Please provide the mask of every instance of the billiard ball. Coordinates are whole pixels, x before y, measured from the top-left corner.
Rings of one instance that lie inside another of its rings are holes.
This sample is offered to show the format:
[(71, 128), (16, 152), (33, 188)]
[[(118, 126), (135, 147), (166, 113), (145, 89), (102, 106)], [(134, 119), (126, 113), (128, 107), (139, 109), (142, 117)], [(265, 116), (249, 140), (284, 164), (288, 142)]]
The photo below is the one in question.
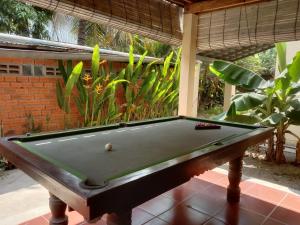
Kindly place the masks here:
[(111, 143), (107, 143), (105, 146), (105, 150), (107, 151), (111, 151), (112, 149), (112, 144)]

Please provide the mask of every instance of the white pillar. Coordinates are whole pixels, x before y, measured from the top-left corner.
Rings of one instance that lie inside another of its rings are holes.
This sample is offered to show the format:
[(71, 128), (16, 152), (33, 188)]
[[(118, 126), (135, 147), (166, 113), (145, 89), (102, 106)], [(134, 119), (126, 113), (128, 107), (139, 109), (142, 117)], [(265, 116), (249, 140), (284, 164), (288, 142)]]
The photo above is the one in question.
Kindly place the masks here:
[(179, 97), (179, 105), (178, 114), (188, 116), (197, 116), (198, 95), (199, 73), (196, 73), (195, 69), (196, 63), (196, 49), (197, 31), (197, 27), (198, 17), (193, 14), (185, 14), (184, 17), (183, 33), (182, 50), (181, 69), (180, 74)]
[(229, 108), (231, 103), (231, 99), (235, 94), (235, 87), (236, 86), (232, 85), (225, 83), (224, 92), (224, 100), (223, 109), (224, 111), (228, 111)]
[(197, 117), (198, 113), (198, 100), (199, 84), (199, 80), (201, 65), (202, 63), (200, 61), (196, 61), (194, 77), (194, 82), (193, 95), (193, 99), (191, 113), (192, 113), (191, 116), (196, 117)]

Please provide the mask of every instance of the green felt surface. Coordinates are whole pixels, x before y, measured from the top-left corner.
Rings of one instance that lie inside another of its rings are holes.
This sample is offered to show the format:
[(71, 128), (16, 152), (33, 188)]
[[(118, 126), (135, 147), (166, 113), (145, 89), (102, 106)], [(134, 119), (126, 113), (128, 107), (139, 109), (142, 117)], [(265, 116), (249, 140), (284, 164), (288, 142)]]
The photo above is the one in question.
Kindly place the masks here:
[[(16, 141), (18, 144), (60, 167), (65, 169), (82, 179), (88, 178), (88, 183), (96, 185), (102, 185), (104, 181), (108, 181), (114, 178), (149, 167), (156, 164), (193, 152), (218, 141), (221, 140), (224, 142), (228, 139), (247, 133), (253, 129), (226, 126), (222, 126), (221, 129), (205, 130), (194, 130), (197, 121), (181, 119), (158, 123), (141, 125), (109, 130), (48, 139), (35, 141), (22, 142)], [(105, 144), (111, 143), (114, 149), (109, 152), (105, 150)]]

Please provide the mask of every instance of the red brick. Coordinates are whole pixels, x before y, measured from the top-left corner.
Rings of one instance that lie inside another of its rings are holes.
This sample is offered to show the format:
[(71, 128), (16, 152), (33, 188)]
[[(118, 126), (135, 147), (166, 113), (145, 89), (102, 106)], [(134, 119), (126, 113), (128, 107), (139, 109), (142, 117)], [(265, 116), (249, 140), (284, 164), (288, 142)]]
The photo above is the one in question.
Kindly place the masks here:
[(16, 78), (17, 82), (28, 82), (29, 80), (28, 76), (19, 76)]
[(4, 79), (6, 82), (16, 82), (16, 76), (5, 76)]
[(44, 87), (48, 88), (52, 88), (56, 87), (56, 84), (54, 83), (44, 83)]
[[(21, 134), (25, 132), (24, 124), (28, 122), (26, 115), (30, 113), (34, 116), (35, 122), (43, 124), (43, 130), (50, 130), (54, 131), (64, 129), (64, 112), (58, 107), (55, 93), (56, 89), (55, 84), (57, 80), (62, 80), (61, 77), (57, 78), (49, 77), (50, 78), (40, 77), (27, 77), (17, 76), (15, 82), (6, 82), (4, 78), (1, 77), (2, 82), (0, 82), (0, 101), (0, 116), (4, 123), (4, 132), (11, 134)], [(76, 108), (73, 102), (71, 102), (71, 106), (72, 112), (69, 117), (71, 119), (70, 123), (75, 127), (77, 126), (77, 122), (80, 118)], [(48, 115), (50, 118), (49, 123), (45, 122)]]
[(11, 87), (18, 88), (23, 88), (23, 86), (24, 88), (23, 83), (11, 82), (10, 85)]
[(17, 88), (19, 89), (15, 89), (15, 93), (18, 94), (27, 95), (28, 93), (28, 89), (26, 88)]
[(32, 87), (32, 83), (30, 82), (22, 82), (21, 85), (22, 83), (22, 87), (23, 87), (26, 88), (24, 87), (28, 88)]
[(9, 118), (17, 118), (25, 116), (22, 114), (24, 113), (16, 112), (10, 112), (8, 115)]
[(41, 116), (41, 110), (34, 110), (36, 111), (31, 111), (31, 114), (36, 117), (37, 116)]
[(40, 82), (40, 78), (38, 77), (29, 77), (29, 82)]
[(10, 83), (8, 82), (0, 82), (0, 86), (1, 88), (4, 87), (9, 87), (10, 85)]
[(36, 82), (31, 85), (34, 87), (44, 87), (44, 83), (40, 82)]
[(4, 94), (0, 95), (0, 100), (2, 100), (6, 101), (11, 99), (11, 95), (7, 94)]
[(54, 83), (54, 84), (58, 81), (56, 80), (61, 80), (62, 82), (62, 78), (54, 77), (41, 77), (40, 80), (41, 82), (48, 83)]

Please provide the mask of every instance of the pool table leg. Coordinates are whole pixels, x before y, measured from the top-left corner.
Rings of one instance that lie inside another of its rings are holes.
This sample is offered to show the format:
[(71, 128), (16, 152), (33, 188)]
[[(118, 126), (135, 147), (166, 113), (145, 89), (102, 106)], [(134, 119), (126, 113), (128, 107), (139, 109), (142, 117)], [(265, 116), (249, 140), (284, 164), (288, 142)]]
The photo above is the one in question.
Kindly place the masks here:
[(240, 189), (239, 185), (241, 180), (242, 174), (242, 168), (243, 160), (242, 162), (243, 157), (239, 157), (229, 162), (229, 169), (228, 174), (229, 184), (227, 188), (227, 201), (231, 203), (235, 203), (239, 202), (240, 198)]
[(50, 225), (67, 225), (68, 223), (68, 218), (65, 214), (66, 209), (67, 205), (62, 201), (54, 195), (51, 193), (50, 192), (49, 205), (50, 209), (52, 214), (52, 216), (49, 222)]
[(112, 213), (107, 215), (107, 225), (131, 225), (132, 223), (131, 219), (132, 215), (132, 210), (130, 209), (131, 210), (127, 210), (120, 212)]

